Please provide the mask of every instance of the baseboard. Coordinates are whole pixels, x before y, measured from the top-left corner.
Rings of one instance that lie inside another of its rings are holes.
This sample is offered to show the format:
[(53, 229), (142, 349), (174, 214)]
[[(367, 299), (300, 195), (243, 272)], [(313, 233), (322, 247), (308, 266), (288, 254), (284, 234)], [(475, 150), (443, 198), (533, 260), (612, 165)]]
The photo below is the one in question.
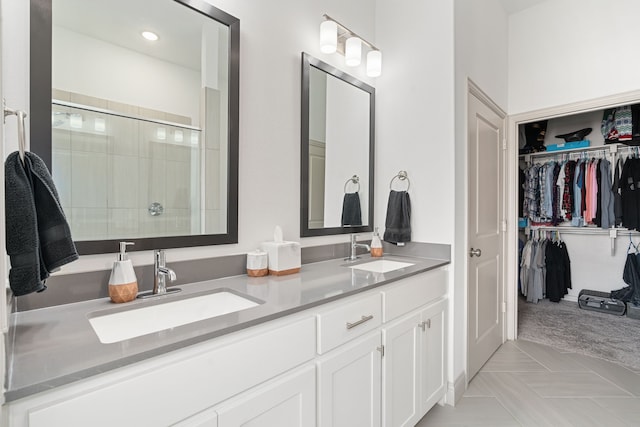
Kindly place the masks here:
[(458, 377), (454, 383), (449, 382), (448, 384), (445, 402), (447, 405), (454, 406), (459, 402), (463, 395), (466, 390), (466, 376), (464, 371)]

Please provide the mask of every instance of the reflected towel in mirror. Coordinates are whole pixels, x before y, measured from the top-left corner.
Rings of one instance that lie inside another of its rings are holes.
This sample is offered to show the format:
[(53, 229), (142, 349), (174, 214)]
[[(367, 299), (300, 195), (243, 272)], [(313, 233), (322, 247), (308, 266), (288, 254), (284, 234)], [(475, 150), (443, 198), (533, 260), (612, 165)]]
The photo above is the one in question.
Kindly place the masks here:
[(358, 191), (353, 193), (348, 193), (344, 194), (343, 202), (342, 217), (342, 226), (362, 226), (361, 205)]

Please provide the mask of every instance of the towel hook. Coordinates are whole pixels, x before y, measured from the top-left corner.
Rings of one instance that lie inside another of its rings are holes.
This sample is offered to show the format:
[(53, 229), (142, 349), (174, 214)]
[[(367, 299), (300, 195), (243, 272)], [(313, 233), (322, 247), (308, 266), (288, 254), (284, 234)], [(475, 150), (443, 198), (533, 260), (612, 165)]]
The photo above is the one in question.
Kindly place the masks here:
[(344, 185), (344, 193), (347, 193), (347, 186), (350, 182), (357, 185), (357, 189), (353, 192), (356, 193), (360, 191), (360, 181), (358, 176), (357, 175), (353, 175), (351, 178), (347, 179), (347, 180)]
[(406, 171), (400, 170), (397, 175), (392, 178), (390, 182), (390, 190), (393, 190), (392, 186), (395, 179), (396, 180), (397, 179), (401, 181), (407, 181), (407, 187), (405, 191), (408, 191), (410, 187), (410, 181), (409, 179)]
[(24, 165), (25, 149), (25, 118), (27, 115), (25, 111), (19, 110), (15, 110), (10, 108), (6, 106), (6, 101), (7, 100), (3, 99), (3, 104), (4, 114), (3, 119), (5, 123), (7, 115), (16, 115), (18, 119), (18, 132), (19, 152), (20, 160)]

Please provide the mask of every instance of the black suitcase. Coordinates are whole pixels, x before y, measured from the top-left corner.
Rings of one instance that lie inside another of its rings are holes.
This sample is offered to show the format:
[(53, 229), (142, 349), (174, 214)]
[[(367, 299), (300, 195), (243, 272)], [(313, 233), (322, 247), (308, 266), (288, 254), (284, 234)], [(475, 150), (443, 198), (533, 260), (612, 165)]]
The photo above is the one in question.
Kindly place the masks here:
[(610, 293), (584, 289), (580, 291), (578, 299), (579, 308), (587, 310), (591, 310), (606, 313), (622, 316), (625, 312), (626, 306), (624, 302), (610, 298)]

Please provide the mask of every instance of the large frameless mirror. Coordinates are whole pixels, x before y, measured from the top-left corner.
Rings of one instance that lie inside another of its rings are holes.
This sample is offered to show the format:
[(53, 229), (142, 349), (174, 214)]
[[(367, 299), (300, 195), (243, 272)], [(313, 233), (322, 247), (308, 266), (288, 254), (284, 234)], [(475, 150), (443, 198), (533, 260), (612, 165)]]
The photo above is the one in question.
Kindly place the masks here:
[(371, 231), (373, 222), (374, 138), (375, 89), (361, 81), (303, 52), (302, 59), (301, 176), (301, 236), (314, 236)]
[(118, 240), (135, 241), (134, 250), (237, 243), (239, 20), (201, 0), (159, 0), (151, 3), (143, 0), (31, 0), (31, 149), (49, 165), (80, 254), (116, 252)]

